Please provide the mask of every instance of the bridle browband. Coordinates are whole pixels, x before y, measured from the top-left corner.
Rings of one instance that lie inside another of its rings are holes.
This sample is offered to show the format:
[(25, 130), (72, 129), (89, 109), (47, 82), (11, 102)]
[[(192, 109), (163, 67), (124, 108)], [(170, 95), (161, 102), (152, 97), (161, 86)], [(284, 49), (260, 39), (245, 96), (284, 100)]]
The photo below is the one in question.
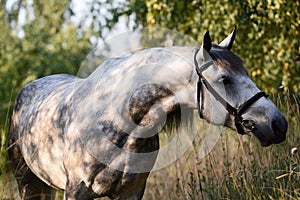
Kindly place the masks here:
[[(260, 91), (237, 108), (234, 107), (227, 102), (211, 85), (202, 74), (209, 66), (213, 65), (213, 60), (211, 60), (207, 62), (204, 62), (199, 68), (198, 62), (196, 58), (199, 49), (197, 49), (194, 55), (194, 60), (196, 71), (197, 73), (199, 78), (197, 84), (197, 107), (200, 118), (203, 118), (202, 109), (203, 111), (204, 104), (204, 100), (203, 84), (207, 89), (214, 97), (214, 98), (222, 104), (230, 114), (234, 116), (235, 121), (235, 125), (237, 129), (237, 131), (241, 134), (243, 134), (251, 132), (255, 129), (255, 125), (254, 121), (250, 120), (245, 120), (242, 118), (242, 114), (254, 103), (259, 99), (262, 97), (268, 97), (265, 92)], [(201, 106), (200, 103), (200, 99), (201, 101)]]

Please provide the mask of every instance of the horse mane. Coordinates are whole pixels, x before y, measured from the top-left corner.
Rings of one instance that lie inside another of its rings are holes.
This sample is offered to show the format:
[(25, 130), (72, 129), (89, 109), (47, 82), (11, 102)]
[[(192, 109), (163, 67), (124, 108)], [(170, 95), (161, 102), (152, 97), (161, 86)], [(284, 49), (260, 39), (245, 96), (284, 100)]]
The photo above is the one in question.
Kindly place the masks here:
[(180, 108), (180, 106), (177, 106), (179, 107), (172, 112), (168, 114), (167, 119), (160, 132), (164, 132), (170, 135), (176, 134), (177, 133), (179, 129), (183, 129), (186, 131), (190, 131), (194, 120), (193, 115), (194, 117), (194, 110), (190, 108)]
[(244, 61), (239, 57), (226, 48), (221, 47), (213, 43), (212, 48), (209, 52), (209, 53), (213, 60), (216, 65), (223, 68), (229, 70), (227, 71), (232, 71), (236, 73), (243, 74), (248, 74), (248, 72), (246, 68), (244, 66)]

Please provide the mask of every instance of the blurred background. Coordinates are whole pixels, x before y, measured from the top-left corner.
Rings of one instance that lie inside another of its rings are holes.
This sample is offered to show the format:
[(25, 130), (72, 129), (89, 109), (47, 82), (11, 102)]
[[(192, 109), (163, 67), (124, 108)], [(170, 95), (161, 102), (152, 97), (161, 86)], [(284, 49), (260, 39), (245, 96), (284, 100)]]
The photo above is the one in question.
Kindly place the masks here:
[[(291, 154), (289, 149), (299, 146), (300, 134), (300, 34), (300, 2), (288, 0), (225, 0), (221, 1), (213, 0), (208, 1), (202, 0), (127, 0), (0, 0), (0, 124), (0, 199), (15, 199), (17, 193), (12, 176), (7, 153), (7, 138), (10, 116), (15, 97), (20, 90), (26, 83), (50, 74), (65, 73), (76, 75), (83, 61), (96, 45), (103, 42), (109, 36), (123, 32), (146, 28), (139, 39), (141, 46), (149, 40), (153, 40), (153, 46), (161, 46), (161, 37), (150, 27), (170, 29), (195, 40), (199, 46), (204, 34), (208, 29), (214, 42), (220, 42), (229, 34), (235, 25), (237, 26), (237, 37), (232, 51), (243, 58), (249, 70), (249, 75), (262, 90), (266, 91), (286, 116), (289, 122), (288, 138), (284, 144), (262, 149), (256, 141), (249, 137), (243, 138), (228, 130), (212, 152), (205, 159), (197, 160), (197, 145), (202, 142), (200, 137), (194, 147), (172, 166), (162, 171), (151, 173), (144, 199), (273, 199), (300, 199), (299, 158), (297, 153)], [(205, 131), (205, 122), (199, 122)], [(173, 43), (181, 45), (179, 40)], [(63, 198), (58, 194), (57, 199)], [(167, 34), (162, 36), (168, 38)]]

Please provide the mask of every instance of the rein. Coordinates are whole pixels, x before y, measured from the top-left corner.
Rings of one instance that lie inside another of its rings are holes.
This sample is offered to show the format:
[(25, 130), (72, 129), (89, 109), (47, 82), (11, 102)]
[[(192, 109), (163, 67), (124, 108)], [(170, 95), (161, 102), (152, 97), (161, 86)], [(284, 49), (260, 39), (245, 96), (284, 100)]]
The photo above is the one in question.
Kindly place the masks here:
[[(268, 97), (265, 92), (260, 91), (241, 105), (240, 106), (236, 108), (231, 105), (216, 91), (202, 74), (206, 69), (212, 65), (213, 65), (213, 61), (211, 60), (207, 62), (205, 62), (199, 67), (196, 57), (197, 54), (199, 50), (198, 48), (194, 56), (194, 61), (197, 73), (199, 78), (197, 84), (197, 107), (200, 118), (203, 118), (202, 109), (203, 111), (204, 103), (204, 99), (203, 84), (207, 89), (214, 97), (214, 98), (222, 104), (230, 114), (234, 116), (236, 128), (240, 134), (244, 134), (252, 132), (255, 128), (255, 122), (251, 120), (245, 120), (242, 118), (242, 114), (254, 103), (258, 100), (263, 97)], [(200, 99), (201, 101), (201, 106), (200, 103)]]

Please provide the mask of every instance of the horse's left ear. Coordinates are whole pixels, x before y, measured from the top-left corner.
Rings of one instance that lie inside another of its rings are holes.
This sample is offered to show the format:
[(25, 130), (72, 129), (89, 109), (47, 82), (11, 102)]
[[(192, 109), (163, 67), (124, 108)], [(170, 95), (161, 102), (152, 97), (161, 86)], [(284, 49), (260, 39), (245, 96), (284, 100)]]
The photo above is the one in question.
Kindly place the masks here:
[(232, 50), (231, 49), (233, 45), (234, 40), (236, 35), (236, 26), (235, 26), (231, 34), (218, 45), (225, 48), (227, 48), (228, 50)]

